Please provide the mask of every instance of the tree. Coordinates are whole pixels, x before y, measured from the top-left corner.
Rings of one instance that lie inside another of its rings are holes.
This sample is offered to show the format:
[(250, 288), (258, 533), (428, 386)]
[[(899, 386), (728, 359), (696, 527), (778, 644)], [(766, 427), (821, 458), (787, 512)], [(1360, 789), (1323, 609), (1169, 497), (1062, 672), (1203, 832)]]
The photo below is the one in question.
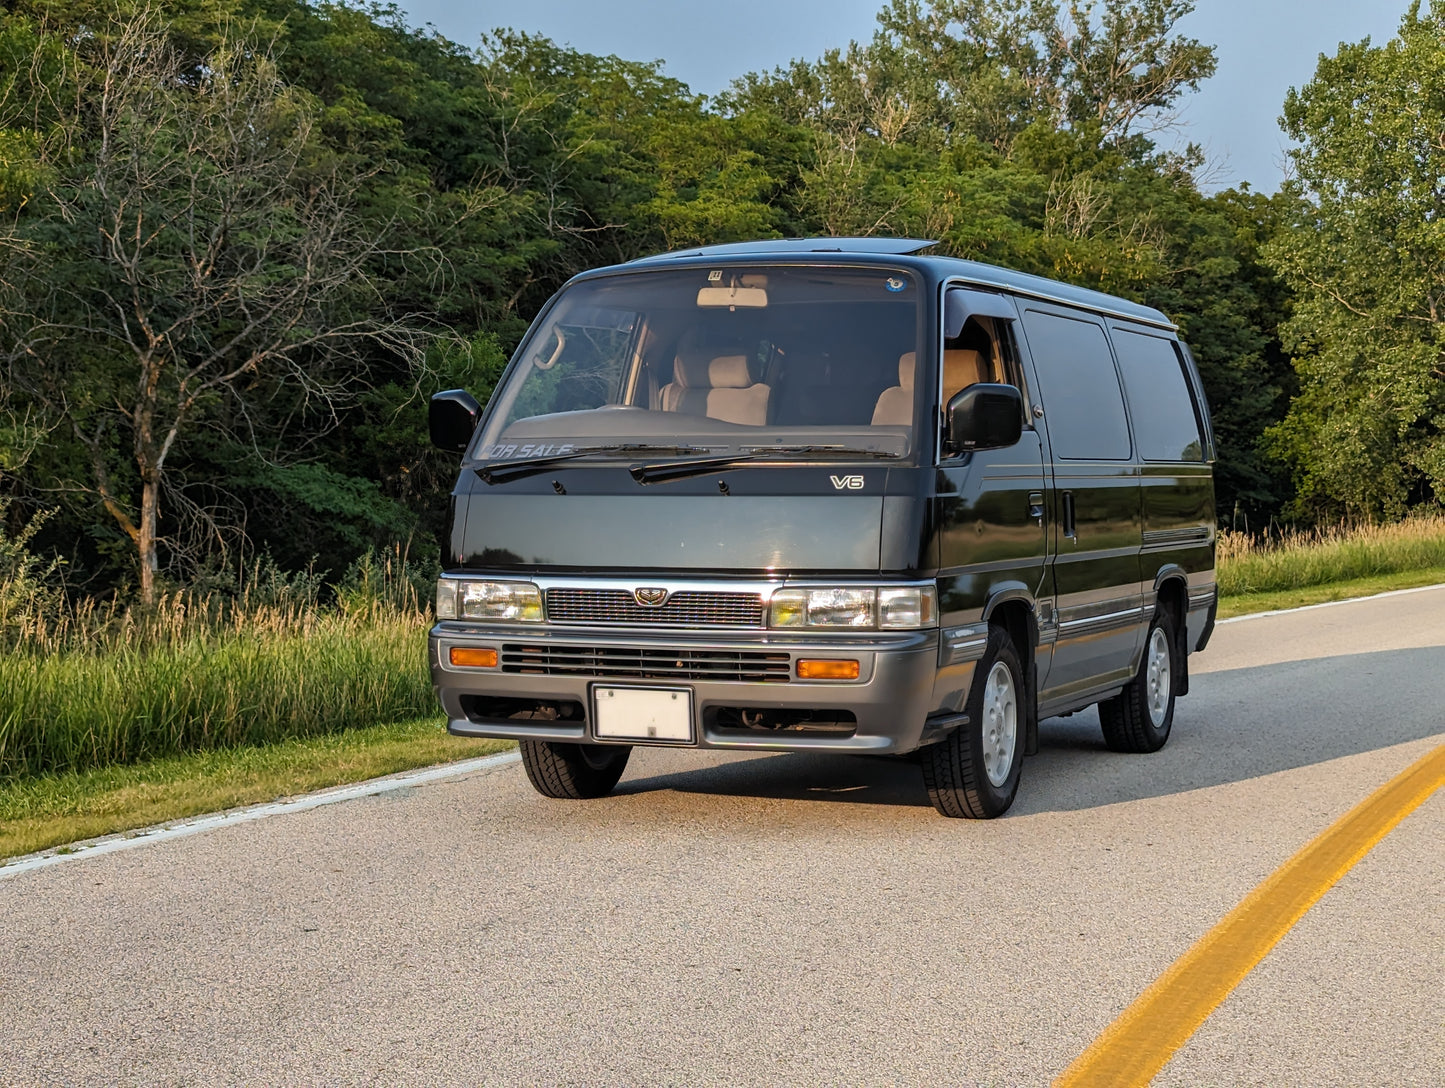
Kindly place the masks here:
[[(149, 13), (71, 38), (57, 77), (29, 89), (0, 127), (30, 126), (41, 183), (0, 235), (0, 334), (5, 338), (8, 386), (75, 439), (85, 467), (64, 483), (93, 495), (133, 543), (142, 603), (153, 602), (164, 542), (174, 557), (184, 529), (220, 530), (170, 482), (168, 470), (180, 444), (231, 440), (261, 450), (304, 439), (296, 431), (327, 426), (364, 383), (358, 357), (368, 346), (415, 360), (425, 332), (415, 323), (390, 319), (374, 266), (385, 253), (384, 236), (356, 215), (353, 201), (367, 179), (317, 143), (315, 102), (282, 81), (264, 43), (225, 40), (198, 64), (177, 50)], [(54, 123), (47, 132), (36, 127), (37, 101)], [(162, 534), (162, 504), (172, 505), (171, 534)], [(38, 44), (36, 57), (54, 50), (54, 37)]]
[(1101, 8), (1090, 0), (892, 0), (878, 15), (879, 29), (870, 43), (831, 50), (816, 65), (800, 61), (766, 76), (750, 75), (738, 81), (728, 101), (737, 109), (765, 106), (799, 121), (812, 121), (846, 136), (865, 133), (890, 145), (903, 138), (946, 145), (975, 139), (1006, 152), (1016, 137), (1034, 124), (1096, 130), (1102, 139), (1138, 153), (1149, 151), (1148, 133), (1172, 125), (1171, 108), (1185, 90), (1194, 89), (1215, 71), (1214, 48), (1173, 33), (1176, 22), (1193, 10), (1192, 0), (1103, 0)]
[(1334, 57), (1322, 58), (1311, 83), (1286, 98), (1283, 127), (1300, 145), (1292, 154), (1297, 179), (1287, 187), (1296, 202), (1291, 225), (1267, 250), (1268, 258), (1297, 295), (1294, 313), (1282, 330), (1299, 375), (1300, 393), (1283, 424), (1273, 431), (1276, 447), (1293, 463), (1304, 506), (1362, 517), (1399, 514), (1415, 502), (1445, 502), (1445, 237), (1440, 232), (1445, 206), (1445, 2), (1434, 0), (1424, 15), (1418, 1), (1401, 23), (1400, 36), (1382, 47), (1363, 41), (1342, 46)]

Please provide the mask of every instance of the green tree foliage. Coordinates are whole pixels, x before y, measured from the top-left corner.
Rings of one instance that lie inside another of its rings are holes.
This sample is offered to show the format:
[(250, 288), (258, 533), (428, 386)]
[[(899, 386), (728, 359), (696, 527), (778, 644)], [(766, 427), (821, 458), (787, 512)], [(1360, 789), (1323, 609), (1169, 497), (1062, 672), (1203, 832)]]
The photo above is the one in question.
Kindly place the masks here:
[[(1281, 419), (1294, 379), (1275, 333), (1291, 297), (1258, 253), (1293, 213), (1293, 200), (1235, 190), (1206, 197), (1196, 182), (1199, 151), (1163, 149), (1179, 100), (1214, 71), (1213, 49), (1176, 32), (1190, 0), (889, 0), (873, 37), (773, 73), (746, 75), (718, 100), (695, 95), (652, 63), (589, 55), (525, 33), (498, 31), (472, 50), (410, 25), (398, 8), (289, 0), (154, 0), (139, 14), (118, 0), (13, 0), (0, 15), (0, 202), (13, 262), (89, 298), (118, 290), (97, 215), (61, 216), (55, 193), (77, 193), (99, 175), (90, 99), (59, 93), (90, 70), (73, 62), (99, 26), (157, 19), (184, 75), (167, 93), (172, 106), (205, 96), (211, 58), (242, 37), (270, 64), (268, 110), (305, 130), (293, 174), (315, 190), (319, 178), (343, 178), (349, 237), (371, 242), (348, 284), (373, 293), (339, 292), (297, 329), (332, 328), (348, 311), (442, 331), (420, 361), (378, 337), (355, 344), (345, 359), (294, 355), (299, 371), (283, 367), (201, 396), (168, 452), (154, 513), (157, 571), (179, 577), (262, 550), (293, 570), (312, 562), (337, 571), (369, 549), (411, 539), (412, 554), (436, 554), (456, 463), (426, 445), (425, 395), (458, 385), (485, 399), (531, 317), (571, 274), (669, 248), (768, 236), (901, 234), (939, 239), (944, 251), (1105, 289), (1161, 307), (1177, 320), (1199, 359), (1223, 452), (1218, 474), (1222, 509), (1262, 520), (1288, 497), (1288, 479), (1259, 446), (1263, 432)], [(123, 520), (105, 511), (105, 490), (138, 530), (147, 469), (121, 389), (138, 387), (104, 336), (51, 336), (26, 384), (13, 369), (0, 411), (0, 482), (13, 535), (35, 507), (61, 507), (31, 543), (65, 551), (70, 577), (123, 587), (135, 546)], [(190, 146), (170, 121), (133, 140), (138, 161), (170, 147), (184, 168)], [(147, 266), (156, 283), (185, 274), (185, 246), (172, 246)], [(249, 245), (286, 225), (284, 214), (229, 234)], [(40, 295), (14, 274), (5, 283), (31, 302), (11, 309), (36, 319)], [(324, 377), (341, 395), (306, 399), (307, 381)], [(38, 340), (11, 330), (5, 351)]]
[(1445, 239), (1439, 233), (1445, 202), (1440, 180), (1445, 170), (1445, 3), (1435, 0), (1423, 15), (1418, 4), (1404, 18), (1398, 38), (1381, 47), (1364, 40), (1321, 60), (1313, 80), (1285, 101), (1284, 125), (1300, 147), (1292, 153), (1297, 177), (1287, 190), (1295, 198), (1289, 230), (1280, 232), (1265, 252), (1296, 295), (1293, 315), (1284, 327), (1285, 342), (1295, 356), (1301, 392), (1273, 437), (1300, 479), (1300, 503), (1303, 509), (1361, 517), (1394, 516), (1423, 501), (1445, 502)]
[(1215, 72), (1213, 48), (1173, 33), (1174, 24), (1193, 9), (1192, 0), (1104, 0), (1103, 4), (1041, 0), (891, 0), (878, 17), (879, 29), (868, 44), (830, 50), (816, 63), (800, 61), (766, 76), (746, 75), (736, 85), (732, 101), (739, 108), (769, 107), (797, 122), (813, 122), (847, 139), (864, 133), (891, 147), (902, 141), (948, 146), (975, 140), (1005, 152), (1029, 126), (1093, 130), (1100, 138), (1140, 153), (1149, 150), (1147, 134), (1160, 126), (1179, 95)]
[[(215, 532), (217, 520), (195, 504), (176, 481), (171, 454), (200, 432), (263, 452), (293, 438), (293, 420), (314, 431), (354, 398), (356, 343), (365, 340), (402, 356), (415, 351), (417, 321), (391, 321), (371, 270), (380, 245), (352, 207), (352, 192), (365, 178), (312, 141), (314, 110), (306, 95), (281, 81), (267, 53), (249, 41), (223, 41), (197, 63), (171, 44), (150, 15), (98, 24), (62, 53), (59, 71), (16, 101), (22, 108), (0, 122), (25, 123), (40, 105), (57, 118), (56, 131), (36, 145), (42, 178), (12, 226), (0, 231), (0, 272), (8, 289), (0, 295), (0, 328), (8, 352), (8, 385), (74, 440), (89, 471), (63, 481), (94, 496), (135, 545), (141, 601), (152, 603), (162, 547), (159, 510), (164, 496), (172, 507), (169, 553), (181, 554), (179, 534)], [(41, 41), (29, 67), (36, 73), (53, 54)]]

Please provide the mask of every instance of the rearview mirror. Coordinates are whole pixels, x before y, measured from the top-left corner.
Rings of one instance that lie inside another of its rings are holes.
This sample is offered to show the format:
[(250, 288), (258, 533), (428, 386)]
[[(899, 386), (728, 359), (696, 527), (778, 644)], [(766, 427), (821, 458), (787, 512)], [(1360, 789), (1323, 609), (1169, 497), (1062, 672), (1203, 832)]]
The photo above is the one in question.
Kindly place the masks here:
[(477, 401), (465, 390), (455, 389), (434, 394), (430, 400), (428, 417), (430, 438), (433, 445), (448, 451), (461, 452), (465, 450), (477, 425), (481, 410)]
[(949, 445), (956, 454), (973, 450), (1010, 447), (1021, 438), (1023, 405), (1020, 390), (1011, 384), (977, 383), (966, 387), (952, 398), (947, 407), (947, 433)]
[(700, 288), (697, 295), (697, 306), (701, 308), (716, 307), (743, 308), (766, 308), (768, 304), (768, 296), (765, 287), (735, 286), (710, 286)]

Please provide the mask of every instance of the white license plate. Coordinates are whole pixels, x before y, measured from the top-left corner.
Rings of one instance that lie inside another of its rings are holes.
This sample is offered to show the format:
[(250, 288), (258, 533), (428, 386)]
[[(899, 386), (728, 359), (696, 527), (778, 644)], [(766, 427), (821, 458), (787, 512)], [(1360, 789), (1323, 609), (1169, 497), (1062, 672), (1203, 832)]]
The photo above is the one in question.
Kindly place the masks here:
[(691, 742), (693, 738), (692, 693), (689, 689), (662, 689), (597, 686), (594, 690), (595, 717), (594, 722), (595, 735), (600, 738)]

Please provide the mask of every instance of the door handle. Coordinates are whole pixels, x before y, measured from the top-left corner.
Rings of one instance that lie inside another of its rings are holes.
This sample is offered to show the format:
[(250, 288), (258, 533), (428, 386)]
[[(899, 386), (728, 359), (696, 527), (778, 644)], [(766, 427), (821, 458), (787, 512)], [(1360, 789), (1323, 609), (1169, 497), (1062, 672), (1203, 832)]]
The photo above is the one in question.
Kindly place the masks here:
[(1063, 535), (1068, 538), (1074, 538), (1076, 534), (1074, 496), (1072, 491), (1064, 491), (1061, 496), (1063, 529)]
[(1028, 498), (1029, 506), (1029, 516), (1034, 519), (1042, 520), (1044, 513), (1044, 497), (1042, 492), (1029, 492)]

